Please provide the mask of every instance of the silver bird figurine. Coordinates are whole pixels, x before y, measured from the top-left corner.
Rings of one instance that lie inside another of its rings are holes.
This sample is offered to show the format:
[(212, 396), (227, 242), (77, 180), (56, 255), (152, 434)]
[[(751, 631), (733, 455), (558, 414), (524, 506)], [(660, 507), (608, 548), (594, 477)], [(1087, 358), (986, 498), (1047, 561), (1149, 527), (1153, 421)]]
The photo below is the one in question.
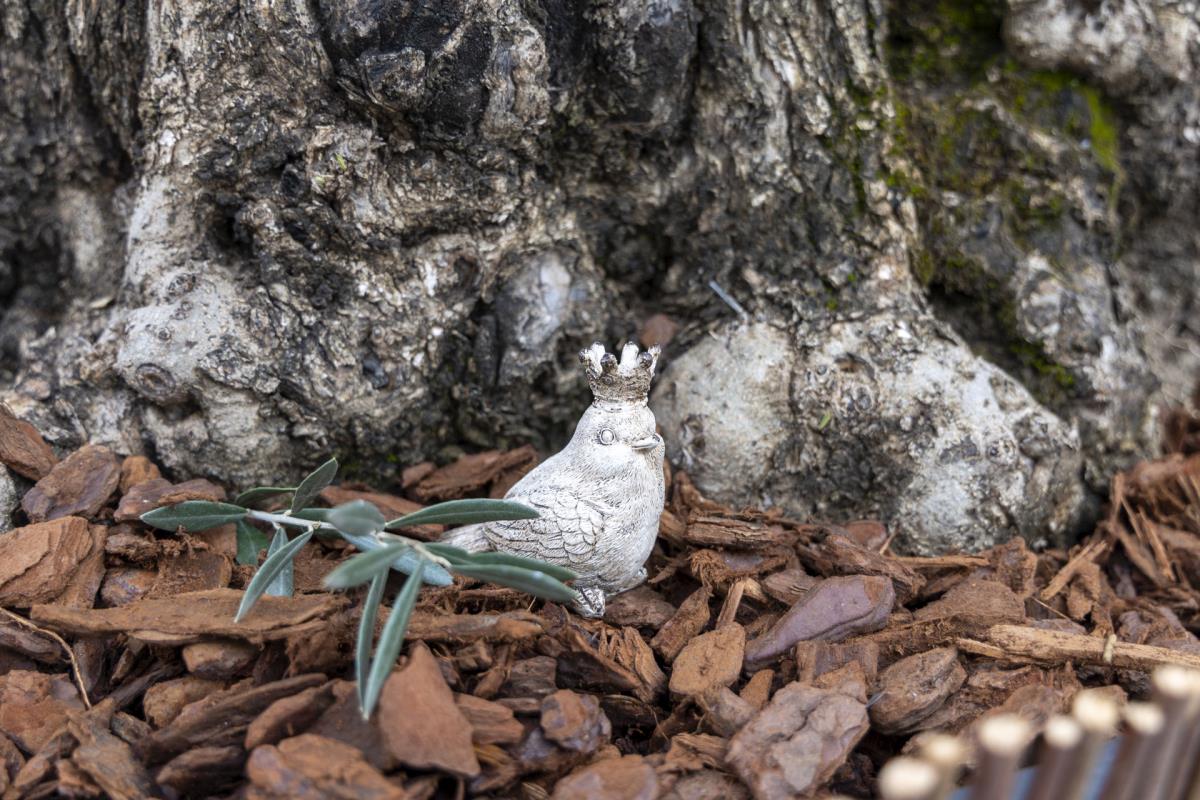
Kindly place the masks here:
[(538, 559), (572, 569), (579, 576), (573, 585), (580, 597), (574, 609), (583, 616), (602, 617), (607, 597), (635, 587), (646, 579), (644, 564), (653, 548), (664, 503), (664, 441), (656, 431), (655, 417), (646, 403), (659, 352), (656, 346), (641, 354), (636, 343), (625, 344), (619, 361), (598, 342), (579, 354), (594, 397), (565, 448), (533, 469), (507, 492), (505, 499), (521, 502), (541, 512), (539, 518), (472, 525), (449, 532), (444, 541), (472, 552), (495, 550)]

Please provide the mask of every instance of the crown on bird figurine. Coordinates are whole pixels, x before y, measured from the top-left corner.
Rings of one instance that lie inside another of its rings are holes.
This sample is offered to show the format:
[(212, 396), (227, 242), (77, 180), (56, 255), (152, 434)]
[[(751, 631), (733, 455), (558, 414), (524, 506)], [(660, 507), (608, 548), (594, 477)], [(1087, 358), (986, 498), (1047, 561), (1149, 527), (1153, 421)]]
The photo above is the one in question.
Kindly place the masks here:
[(629, 342), (623, 347), (619, 362), (615, 355), (607, 352), (604, 344), (596, 343), (580, 352), (579, 356), (597, 405), (614, 404), (646, 404), (660, 349), (657, 345), (640, 354), (638, 344)]

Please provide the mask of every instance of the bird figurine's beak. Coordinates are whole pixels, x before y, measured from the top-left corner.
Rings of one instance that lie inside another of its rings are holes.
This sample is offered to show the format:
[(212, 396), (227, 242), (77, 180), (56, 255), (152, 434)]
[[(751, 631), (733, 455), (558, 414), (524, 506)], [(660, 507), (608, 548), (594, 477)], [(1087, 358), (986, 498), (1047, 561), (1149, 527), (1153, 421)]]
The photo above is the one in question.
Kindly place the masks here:
[(629, 444), (631, 448), (639, 451), (652, 449), (663, 443), (662, 437), (657, 434), (655, 434), (650, 437), (634, 441)]

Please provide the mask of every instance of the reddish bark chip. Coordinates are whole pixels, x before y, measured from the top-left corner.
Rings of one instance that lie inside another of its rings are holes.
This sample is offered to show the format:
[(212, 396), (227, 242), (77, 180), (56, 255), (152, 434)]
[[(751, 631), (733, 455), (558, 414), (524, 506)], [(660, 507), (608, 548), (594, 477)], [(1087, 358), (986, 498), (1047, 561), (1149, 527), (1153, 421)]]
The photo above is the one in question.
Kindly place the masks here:
[(718, 687), (727, 687), (736, 680), (741, 670), (746, 642), (745, 630), (739, 624), (731, 623), (697, 637), (688, 643), (674, 661), (669, 684), (670, 691), (675, 695), (690, 696), (703, 694)]
[(204, 679), (197, 676), (188, 675), (154, 684), (147, 689), (143, 698), (143, 707), (146, 719), (157, 728), (161, 728), (173, 721), (186, 706), (225, 689), (228, 684), (222, 681)]
[(466, 694), (458, 694), (455, 699), (458, 706), (471, 726), (473, 743), (477, 745), (492, 744), (512, 744), (520, 741), (524, 737), (525, 728), (515, 717), (511, 709), (499, 703)]
[(112, 451), (102, 446), (87, 444), (53, 467), (22, 499), (22, 507), (31, 521), (38, 522), (73, 515), (92, 517), (104, 506), (118, 487), (120, 476), (120, 465)]
[(63, 593), (83, 561), (92, 553), (94, 541), (87, 521), (78, 517), (67, 517), (22, 527), (0, 536), (0, 605), (12, 607), (27, 607), (36, 603), (49, 602)]
[(129, 492), (131, 488), (143, 482), (162, 478), (158, 467), (145, 456), (133, 455), (125, 458), (122, 462), (119, 489), (123, 495)]
[(747, 723), (730, 740), (726, 761), (750, 789), (756, 800), (782, 800), (812, 794), (839, 768), (869, 728), (864, 684), (859, 671), (856, 675), (848, 673), (835, 685), (818, 687), (795, 682), (776, 692), (767, 706)]
[(215, 639), (184, 646), (181, 652), (184, 663), (189, 672), (198, 677), (214, 680), (227, 680), (245, 674), (258, 658), (260, 649), (248, 643), (226, 639)]
[(942, 706), (948, 697), (961, 688), (966, 678), (966, 672), (958, 662), (957, 650), (946, 646), (902, 659), (889, 666), (879, 677), (877, 697), (869, 712), (874, 729), (886, 734), (896, 734), (912, 730)]
[(600, 760), (574, 772), (558, 782), (550, 800), (653, 800), (659, 796), (657, 775), (654, 769), (642, 756), (628, 755), (617, 758)]
[(39, 480), (47, 475), (58, 461), (53, 451), (32, 425), (11, 415), (4, 407), (0, 405), (0, 462), (22, 476), (32, 480)]
[(84, 710), (76, 689), (66, 677), (21, 670), (12, 670), (0, 676), (0, 733), (7, 735), (26, 755), (38, 752), (68, 719), (68, 710)]
[(419, 769), (438, 769), (466, 777), (478, 776), (480, 769), (471, 741), (471, 727), (458, 707), (435, 659), (424, 644), (417, 644), (413, 648), (408, 662), (403, 669), (392, 673), (385, 684), (379, 702), (378, 723), (384, 746), (398, 762)]
[(255, 749), (246, 764), (246, 773), (251, 783), (245, 796), (251, 800), (327, 800), (331, 798), (354, 798), (358, 800), (405, 800), (408, 796), (404, 790), (392, 783), (366, 761), (355, 748), (310, 733), (282, 741), (278, 746), (265, 745)]
[(569, 690), (560, 690), (542, 699), (540, 725), (547, 739), (566, 749), (587, 754), (593, 753), (609, 740), (611, 733), (611, 724), (594, 696), (582, 695)]

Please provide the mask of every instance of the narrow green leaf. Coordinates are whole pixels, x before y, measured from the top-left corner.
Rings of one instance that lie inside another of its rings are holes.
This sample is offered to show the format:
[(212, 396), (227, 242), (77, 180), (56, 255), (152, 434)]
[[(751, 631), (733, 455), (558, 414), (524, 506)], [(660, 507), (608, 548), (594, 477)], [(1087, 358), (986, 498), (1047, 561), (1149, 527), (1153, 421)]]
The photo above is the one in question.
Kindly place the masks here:
[(451, 568), (455, 573), (507, 586), (540, 597), (560, 602), (573, 602), (578, 598), (574, 590), (544, 572), (505, 565), (484, 565), (480, 566), (457, 564), (453, 564)]
[[(294, 594), (294, 560), (290, 558), (285, 562), (283, 567), (267, 586), (265, 594), (272, 596), (282, 596), (289, 597)], [(282, 526), (275, 524), (275, 533), (268, 552), (267, 560), (284, 548), (288, 543), (287, 534)]]
[(538, 571), (562, 581), (569, 581), (578, 578), (577, 574), (570, 569), (550, 563), (502, 552), (485, 552), (473, 553), (451, 545), (434, 542), (423, 545), (431, 552), (455, 564), (480, 566), (495, 565), (516, 567), (522, 569)]
[(356, 535), (368, 535), (382, 529), (385, 523), (385, 518), (376, 506), (364, 500), (358, 499), (339, 505), (332, 509), (326, 520), (341, 532)]
[(140, 520), (154, 527), (173, 532), (181, 527), (190, 532), (204, 531), (225, 524), (238, 521), (246, 516), (247, 510), (238, 506), (220, 502), (200, 501), (186, 501), (181, 503), (152, 510), (142, 515)]
[(364, 692), (364, 701), (361, 708), (364, 719), (368, 719), (377, 703), (384, 684), (398, 657), (408, 625), (420, 588), (423, 569), (427, 562), (421, 561), (398, 594), (388, 619), (381, 634)]
[(256, 487), (247, 490), (238, 495), (234, 502), (235, 505), (246, 507), (251, 507), (263, 501), (282, 494), (294, 492), (296, 489), (289, 487)]
[(355, 664), (356, 676), (356, 688), (360, 709), (365, 708), (365, 696), (364, 691), (367, 681), (375, 625), (384, 590), (389, 576), (389, 570), (383, 568), (373, 578), (364, 603), (357, 635)]
[(507, 566), (522, 569), (541, 572), (560, 581), (570, 581), (576, 579), (579, 575), (567, 568), (538, 560), (501, 552), (483, 552), (470, 554), (469, 563), (473, 565), (490, 566)]
[(309, 530), (288, 543), (267, 558), (247, 586), (234, 621), (240, 621), (251, 609), (275, 578), (285, 567), (290, 565), (295, 553), (313, 537), (313, 531)]
[[(426, 584), (437, 586), (447, 586), (453, 584), (453, 579), (449, 572), (439, 565), (429, 561), (412, 550), (408, 549), (401, 552), (398, 558), (392, 563), (391, 568), (410, 576), (418, 563), (424, 564), (423, 579)], [(342, 533), (341, 537), (359, 550), (365, 552), (379, 549), (385, 545), (371, 535), (358, 535)]]
[(429, 542), (424, 545), (427, 550), (434, 554), (453, 562), (469, 562), (475, 554), (458, 547), (438, 542)]
[(296, 489), (291, 506), (293, 512), (304, 508), (312, 503), (322, 489), (329, 485), (337, 473), (338, 465), (336, 458), (331, 458), (306, 477)]
[(324, 578), (324, 586), (333, 589), (344, 589), (359, 585), (370, 580), (382, 570), (390, 569), (392, 564), (400, 555), (402, 551), (411, 549), (409, 545), (404, 543), (396, 543), (368, 552), (361, 553), (343, 562)]
[(513, 501), (486, 499), (463, 499), (444, 502), (416, 511), (388, 522), (386, 526), (389, 530), (402, 527), (425, 524), (467, 524), (509, 520), (538, 518), (539, 513), (526, 505)]
[(244, 519), (239, 519), (236, 524), (237, 550), (236, 560), (238, 564), (249, 565), (256, 565), (258, 561), (258, 554), (265, 548), (269, 546), (269, 541), (264, 534)]

